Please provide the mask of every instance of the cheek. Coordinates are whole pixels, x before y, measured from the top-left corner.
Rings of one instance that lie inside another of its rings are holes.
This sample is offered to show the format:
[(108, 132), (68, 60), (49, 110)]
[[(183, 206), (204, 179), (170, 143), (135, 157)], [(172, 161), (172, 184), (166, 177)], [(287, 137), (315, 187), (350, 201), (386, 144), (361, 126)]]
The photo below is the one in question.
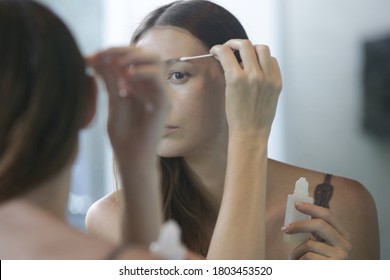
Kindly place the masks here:
[(218, 120), (219, 123), (226, 123), (225, 100), (225, 81), (223, 75), (222, 77), (216, 74), (214, 76), (210, 73), (205, 80), (204, 88), (207, 89), (203, 93), (206, 101), (204, 105), (207, 110), (213, 117), (213, 119)]
[(224, 84), (216, 87), (216, 83), (205, 83), (206, 79), (202, 79), (196, 83), (192, 83), (186, 87), (177, 88), (172, 93), (170, 121), (179, 125), (183, 129), (175, 135), (170, 138), (164, 139), (159, 143), (158, 154), (165, 157), (180, 156), (184, 156), (189, 153), (194, 152), (200, 148), (215, 144), (220, 145), (227, 136), (228, 129), (227, 124), (225, 110), (225, 89)]
[(225, 126), (226, 121), (224, 87), (223, 89), (215, 87), (212, 83), (204, 83), (185, 100), (187, 105), (181, 109), (188, 110), (187, 113), (191, 118), (187, 120), (197, 133), (202, 134), (207, 137), (207, 135), (214, 135), (220, 132)]
[(227, 123), (225, 109), (225, 80), (223, 72), (212, 64), (211, 67), (201, 70), (186, 83), (181, 85), (172, 85), (171, 99), (172, 111), (171, 120), (185, 127), (186, 135), (192, 137), (197, 137), (210, 135), (214, 136), (222, 130), (226, 130)]
[(215, 108), (223, 104), (225, 99), (221, 99), (221, 95), (219, 94), (208, 80), (201, 76), (199, 76), (182, 85), (171, 85), (171, 91), (170, 100), (174, 114), (176, 114), (186, 118), (187, 119), (198, 119), (205, 115), (210, 115), (211, 108)]

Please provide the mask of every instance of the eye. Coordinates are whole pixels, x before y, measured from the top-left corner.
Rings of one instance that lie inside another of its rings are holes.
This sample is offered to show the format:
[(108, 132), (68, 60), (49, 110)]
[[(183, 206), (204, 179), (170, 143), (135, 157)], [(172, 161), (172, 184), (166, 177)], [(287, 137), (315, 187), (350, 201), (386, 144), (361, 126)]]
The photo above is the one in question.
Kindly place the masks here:
[(174, 72), (171, 77), (172, 78), (178, 80), (184, 79), (185, 78), (185, 74), (181, 72)]
[(168, 76), (168, 80), (172, 82), (177, 84), (179, 83), (183, 83), (188, 79), (189, 75), (188, 73), (177, 71), (172, 71)]

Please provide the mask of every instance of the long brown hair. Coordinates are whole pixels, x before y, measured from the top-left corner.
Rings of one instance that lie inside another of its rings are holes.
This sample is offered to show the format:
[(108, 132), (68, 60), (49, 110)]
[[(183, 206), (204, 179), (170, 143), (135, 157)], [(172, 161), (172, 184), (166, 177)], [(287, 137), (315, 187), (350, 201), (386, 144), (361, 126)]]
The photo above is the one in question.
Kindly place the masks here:
[[(183, 158), (160, 158), (160, 162), (162, 177), (162, 187), (165, 210), (165, 219), (174, 218), (180, 225), (183, 232), (183, 242), (192, 250), (205, 256), (207, 253), (213, 228), (215, 223), (217, 214), (210, 204), (207, 197), (195, 186), (189, 175)], [(247, 39), (248, 37), (243, 27), (240, 23), (237, 18), (224, 8), (212, 2), (200, 0), (191, 0), (187, 1), (176, 1), (158, 8), (146, 16), (135, 32), (132, 37), (131, 42), (135, 43), (140, 40), (145, 33), (155, 26), (175, 26), (186, 30), (202, 42), (209, 49), (217, 44), (222, 44), (231, 39)], [(236, 59), (240, 60), (238, 54)]]
[(10, 0), (0, 0), (0, 155), (0, 202), (19, 196), (29, 191), (61, 170), (69, 161), (76, 147), (78, 134), (82, 124), (87, 98), (88, 79), (85, 73), (85, 66), (83, 58), (72, 36), (63, 22), (48, 9), (42, 5), (32, 1)]

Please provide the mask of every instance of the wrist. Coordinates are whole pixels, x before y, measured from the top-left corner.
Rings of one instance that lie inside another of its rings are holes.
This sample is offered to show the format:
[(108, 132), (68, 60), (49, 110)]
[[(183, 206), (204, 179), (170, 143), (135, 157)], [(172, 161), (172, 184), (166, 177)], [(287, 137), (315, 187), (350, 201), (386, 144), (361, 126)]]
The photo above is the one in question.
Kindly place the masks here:
[(229, 142), (234, 141), (246, 142), (251, 143), (258, 144), (262, 143), (264, 144), (268, 144), (268, 142), (270, 134), (270, 130), (268, 129), (243, 129), (241, 128), (237, 129), (233, 129), (229, 128)]

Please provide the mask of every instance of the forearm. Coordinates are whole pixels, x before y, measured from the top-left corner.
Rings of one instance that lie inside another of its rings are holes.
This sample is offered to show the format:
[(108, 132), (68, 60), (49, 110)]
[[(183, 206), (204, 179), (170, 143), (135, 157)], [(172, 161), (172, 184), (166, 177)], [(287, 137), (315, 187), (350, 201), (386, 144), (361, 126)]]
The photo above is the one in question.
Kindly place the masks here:
[(217, 221), (211, 242), (208, 255), (209, 259), (265, 259), (265, 205), (267, 178), (267, 141), (257, 135), (241, 135), (232, 135), (229, 140), (228, 153), (228, 159), (223, 197)]
[(154, 53), (132, 46), (121, 48), (111, 48), (100, 52), (88, 58), (88, 64), (93, 67), (98, 74), (103, 79), (107, 89), (109, 110), (107, 125), (108, 132), (118, 165), (123, 186), (122, 229), (122, 241), (126, 243), (135, 243), (147, 245), (156, 239), (162, 222), (162, 212), (159, 179), (157, 168), (157, 158), (155, 152), (164, 124), (168, 101), (165, 91), (164, 65), (159, 56)]
[(153, 160), (146, 160), (144, 158), (139, 161), (133, 161), (130, 165), (119, 167), (123, 186), (123, 199), (124, 204), (122, 216), (122, 241), (125, 243), (135, 243), (147, 246), (152, 242), (156, 240), (163, 220), (162, 211), (162, 205), (157, 167), (157, 159)]

